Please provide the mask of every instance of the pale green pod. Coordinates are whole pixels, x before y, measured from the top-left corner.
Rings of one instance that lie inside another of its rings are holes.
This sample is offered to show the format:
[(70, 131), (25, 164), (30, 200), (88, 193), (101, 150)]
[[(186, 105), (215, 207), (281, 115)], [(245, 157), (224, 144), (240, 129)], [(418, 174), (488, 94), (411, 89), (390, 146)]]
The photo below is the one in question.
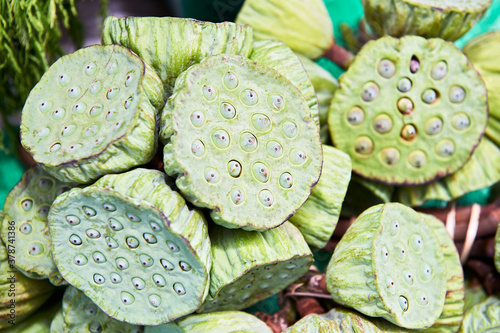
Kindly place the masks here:
[(322, 164), (321, 144), (318, 132), (307, 103), (300, 91), (287, 79), (274, 70), (239, 56), (222, 55), (207, 58), (184, 72), (177, 80), (174, 94), (169, 100), (162, 113), (160, 138), (166, 143), (164, 150), (165, 171), (172, 176), (177, 176), (176, 185), (186, 198), (197, 206), (211, 209), (211, 216), (215, 223), (231, 228), (242, 228), (248, 230), (263, 230), (276, 227), (289, 218), (305, 201), (319, 178)]
[(49, 332), (52, 333), (63, 333), (65, 322), (64, 324), (64, 319), (62, 309), (62, 307), (55, 315), (50, 325), (50, 329)]
[(326, 285), (335, 302), (355, 309), (368, 316), (381, 317), (399, 326), (406, 328), (427, 328), (433, 325), (442, 313), (447, 289), (447, 273), (443, 253), (440, 247), (439, 239), (423, 217), (410, 208), (397, 203), (389, 203), (372, 207), (359, 216), (346, 232), (337, 246), (326, 271)]
[(142, 60), (129, 50), (119, 45), (107, 46), (94, 45), (79, 50), (73, 53), (62, 57), (48, 69), (30, 93), (22, 112), (21, 131), (21, 141), (23, 146), (40, 166), (57, 179), (67, 182), (89, 183), (105, 174), (123, 172), (135, 166), (147, 163), (154, 155), (157, 146), (156, 121), (158, 109), (164, 105), (160, 79)]
[(302, 54), (307, 57), (313, 59), (321, 57), (325, 52), (334, 42), (333, 33), (333, 25), (323, 0), (311, 0), (306, 2), (298, 0), (289, 0), (285, 2), (278, 0), (246, 0), (236, 19), (236, 23), (241, 24), (247, 24), (253, 27), (253, 34), (255, 39), (264, 40), (272, 39), (281, 40), (291, 48), (294, 52)]
[(464, 319), (460, 328), (460, 333), (467, 333), (471, 332), (478, 333), (491, 333), (500, 331), (500, 298), (497, 296), (490, 296), (484, 301), (474, 306), (465, 313)]
[(366, 333), (381, 333), (383, 332), (361, 314), (341, 308), (335, 308), (324, 314), (311, 314), (304, 317), (297, 322), (292, 326), (283, 331), (283, 333)]
[(236, 229), (229, 229), (217, 226), (210, 230), (212, 249), (213, 263), (211, 273), (210, 291), (204, 303), (198, 312), (207, 312), (243, 309), (279, 292), (306, 273), (312, 264), (313, 258), (311, 252), (299, 230), (290, 223), (286, 222), (279, 227), (261, 232)]
[(106, 175), (93, 185), (82, 189), (74, 189), (58, 197), (52, 206), (49, 215), (49, 225), (53, 241), (52, 252), (54, 260), (64, 278), (72, 285), (82, 291), (107, 314), (116, 319), (136, 325), (157, 325), (171, 321), (194, 311), (199, 307), (208, 293), (211, 262), (210, 242), (205, 219), (201, 213), (188, 207), (182, 197), (165, 184), (165, 176), (162, 172), (138, 168), (119, 175)]
[(272, 333), (273, 331), (262, 321), (256, 317), (247, 313), (239, 311), (221, 311), (204, 314), (195, 314), (189, 315), (172, 323), (153, 327), (151, 326), (145, 327), (145, 333), (229, 333), (233, 332), (258, 333)]
[(500, 164), (492, 161), (500, 161), (500, 147), (484, 136), (469, 160), (465, 163), (463, 167), (456, 172), (432, 183), (420, 186), (405, 186), (399, 187), (396, 191), (396, 197), (398, 201), (404, 204), (412, 206), (420, 206), (430, 200), (437, 200), (450, 201), (460, 197), (470, 192), (491, 186), (500, 181)]
[(339, 78), (340, 89), (336, 91), (329, 113), (328, 122), (334, 145), (351, 156), (354, 171), (364, 177), (392, 185), (422, 185), (458, 171), (470, 157), (483, 136), (488, 117), (487, 91), (483, 81), (464, 55), (453, 44), (436, 38), (428, 40), (417, 36), (407, 36), (400, 39), (384, 37), (366, 44), (358, 54), (347, 72)]
[(138, 55), (157, 72), (164, 85), (166, 97), (171, 95), (177, 77), (184, 71), (194, 64), (199, 63), (203, 58), (223, 53), (240, 55), (247, 57), (251, 55), (253, 40), (251, 27), (244, 25), (240, 25), (229, 22), (218, 23), (204, 22), (191, 19), (167, 17), (133, 17), (119, 18), (110, 16), (105, 20), (101, 38), (103, 44), (120, 44), (130, 49)]
[(50, 249), (51, 239), (47, 219), (50, 207), (57, 196), (71, 189), (76, 184), (61, 182), (47, 173), (39, 166), (35, 166), (24, 173), (19, 183), (11, 190), (7, 196), (4, 208), (5, 215), (1, 230), (1, 235), (4, 241), (8, 240), (9, 227), (15, 226), (16, 254), (15, 267), (29, 277), (33, 279), (42, 279), (49, 278), (54, 285), (65, 284), (51, 256)]
[(474, 0), (470, 1), (442, 0), (362, 0), (364, 10), (367, 22), (377, 36), (389, 35), (395, 37), (400, 37), (406, 35), (417, 35), (428, 38), (438, 37), (450, 41), (454, 41), (458, 39), (474, 26), (484, 14), (493, 0)]
[(315, 89), (300, 59), (287, 45), (280, 41), (274, 40), (265, 40), (263, 41), (258, 41), (254, 43), (253, 50), (250, 59), (260, 64), (274, 69), (291, 81), (300, 91), (304, 96), (309, 105), (310, 112), (319, 130), (320, 121), (319, 118), (319, 106), (318, 99), (315, 92)]
[(328, 241), (332, 236), (340, 216), (340, 211), (347, 189), (351, 176), (351, 172), (352, 168), (349, 156), (341, 151), (328, 145), (323, 145), (323, 156), (324, 160), (322, 172), (320, 179), (313, 188), (309, 197), (306, 201), (288, 221), (295, 225), (303, 235), (307, 243), (312, 247), (319, 249), (325, 247)]

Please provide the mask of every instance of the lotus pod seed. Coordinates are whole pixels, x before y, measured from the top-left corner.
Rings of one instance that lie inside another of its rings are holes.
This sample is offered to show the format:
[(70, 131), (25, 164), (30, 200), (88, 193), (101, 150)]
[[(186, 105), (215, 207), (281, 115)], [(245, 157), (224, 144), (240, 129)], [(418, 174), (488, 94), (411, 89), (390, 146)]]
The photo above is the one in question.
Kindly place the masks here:
[(87, 229), (86, 232), (87, 237), (94, 239), (96, 239), (100, 237), (101, 236), (100, 232), (95, 229)]
[(242, 189), (237, 188), (233, 188), (235, 189), (232, 189), (230, 195), (231, 195), (231, 199), (234, 204), (238, 205), (244, 202), (245, 200), (245, 194)]
[(409, 305), (407, 298), (403, 296), (400, 296), (399, 301), (399, 305), (400, 303), (401, 308), (403, 311), (404, 312), (408, 311)]
[(102, 83), (100, 81), (96, 81), (92, 83), (91, 84), (89, 90), (91, 94), (96, 94), (100, 92), (102, 88)]
[(162, 229), (160, 225), (158, 223), (154, 222), (150, 222), (151, 229), (155, 231), (161, 231)]
[(413, 285), (414, 282), (412, 273), (411, 272), (407, 270), (408, 271), (404, 271), (403, 274), (406, 284), (407, 282), (409, 285)]
[(122, 292), (121, 294), (121, 298), (122, 302), (126, 305), (130, 305), (134, 303), (135, 299), (133, 295), (127, 292)]
[(372, 153), (373, 151), (373, 141), (368, 137), (364, 136), (357, 139), (356, 138), (355, 147), (355, 151), (360, 154), (364, 155), (368, 155)]
[(287, 121), (283, 123), (282, 128), (283, 131), (286, 136), (290, 138), (294, 138), (296, 135), (298, 131), (297, 125), (295, 123), (288, 121)]
[(201, 127), (205, 122), (205, 116), (203, 112), (199, 111), (194, 111), (190, 116), (190, 120), (192, 124), (196, 127)]
[(385, 148), (381, 153), (381, 157), (384, 163), (390, 166), (395, 165), (399, 162), (400, 158), (400, 154), (398, 150), (394, 148), (390, 147), (389, 148)]
[(43, 101), (39, 104), (39, 108), (40, 112), (44, 113), (48, 112), (51, 108), (53, 104), (51, 101)]
[(290, 156), (289, 156), (291, 164), (296, 165), (300, 165), (306, 162), (307, 158), (307, 156), (304, 151), (300, 150), (302, 149), (293, 148), (290, 153)]
[(65, 115), (66, 112), (65, 111), (63, 108), (57, 108), (52, 114), (52, 119), (57, 120), (62, 119)]
[(421, 168), (425, 165), (427, 161), (427, 157), (425, 153), (422, 151), (414, 151), (409, 154), (408, 160), (411, 165), (415, 168)]
[(96, 274), (98, 273), (94, 274), (93, 279), (96, 284), (101, 284), (105, 283), (105, 277), (100, 274)]
[(443, 121), (441, 118), (435, 117), (431, 117), (425, 124), (425, 129), (426, 133), (430, 135), (434, 135), (439, 133), (442, 131), (443, 127)]
[(152, 278), (153, 278), (153, 280), (158, 287), (164, 287), (166, 285), (166, 281), (164, 277), (162, 275), (158, 274), (154, 274)]
[(396, 70), (395, 64), (391, 61), (387, 59), (383, 59), (379, 64), (378, 67), (378, 73), (385, 78), (390, 78), (395, 74)]
[(270, 156), (274, 158), (278, 158), (282, 156), (283, 152), (283, 148), (281, 144), (278, 142), (272, 140), (268, 142), (267, 147), (267, 151)]
[(102, 332), (102, 325), (98, 322), (94, 322), (89, 325), (89, 331), (93, 333)]
[(121, 283), (122, 279), (120, 275), (114, 272), (113, 272), (111, 273), (110, 274), (110, 279), (113, 284), (116, 284)]
[(431, 70), (431, 77), (435, 80), (440, 80), (444, 78), (446, 76), (448, 68), (447, 65), (448, 64), (444, 61), (440, 61), (434, 65)]
[(111, 212), (116, 211), (116, 206), (110, 203), (104, 203), (103, 206), (104, 209)]
[(28, 255), (36, 256), (40, 255), (44, 252), (44, 248), (42, 244), (37, 242), (36, 243), (32, 243), (29, 247), (28, 253), (30, 254)]
[(383, 246), (382, 245), (381, 252), (381, 257), (383, 262), (387, 262), (389, 259), (389, 253), (387, 247)]
[(82, 266), (86, 264), (87, 264), (88, 260), (84, 255), (76, 255), (73, 260), (76, 265)]
[(86, 65), (85, 70), (85, 74), (89, 76), (93, 75), (96, 72), (97, 68), (96, 64), (92, 62), (90, 62)]
[(386, 283), (387, 291), (391, 294), (395, 294), (396, 290), (396, 286), (393, 279), (388, 275), (386, 278)]
[(214, 131), (211, 137), (212, 137), (213, 144), (218, 148), (220, 149), (224, 149), (228, 147), (230, 143), (230, 138), (228, 133), (224, 130), (217, 130), (215, 131)]
[(186, 293), (186, 291), (184, 287), (181, 283), (175, 283), (173, 286), (174, 291), (179, 295), (185, 295)]
[(213, 86), (209, 85), (203, 85), (202, 90), (203, 96), (209, 101), (213, 101), (216, 97), (217, 94)]
[(188, 263), (181, 261), (179, 263), (180, 268), (184, 271), (190, 271), (192, 268)]
[(114, 108), (110, 109), (106, 114), (106, 119), (107, 121), (111, 121), (115, 119), (118, 113), (116, 109)]
[(110, 218), (108, 221), (109, 227), (114, 230), (117, 231), (119, 231), (123, 229), (123, 225), (117, 220), (113, 218)]
[(94, 252), (92, 255), (94, 261), (99, 264), (105, 263), (107, 261), (105, 256), (101, 253), (97, 251), (98, 252)]
[(258, 96), (256, 92), (254, 90), (250, 89), (246, 89), (242, 91), (241, 95), (241, 99), (244, 104), (248, 106), (253, 106), (257, 104), (258, 102)]
[(118, 95), (120, 90), (119, 89), (118, 87), (113, 87), (109, 89), (106, 94), (107, 99), (112, 99)]
[(107, 246), (108, 244), (108, 248), (112, 248), (113, 249), (118, 247), (119, 246), (117, 241), (111, 237), (110, 236), (106, 236), (105, 238), (106, 240)]
[(92, 217), (96, 215), (96, 210), (93, 209), (93, 208), (86, 206), (82, 206), (82, 208), (86, 216)]
[(387, 115), (383, 114), (378, 116), (377, 116), (374, 121), (374, 128), (377, 132), (381, 133), (385, 133), (389, 132), (392, 128), (392, 119)]
[(272, 193), (268, 190), (262, 190), (259, 194), (259, 200), (261, 204), (265, 207), (271, 207), (274, 203), (274, 197)]
[(404, 114), (408, 114), (412, 112), (414, 108), (414, 106), (412, 100), (408, 98), (404, 97), (400, 99), (397, 104), (399, 111)]
[(253, 152), (257, 149), (258, 145), (258, 142), (256, 137), (252, 133), (246, 132), (241, 135), (240, 140), (240, 146), (243, 151), (248, 152)]
[(274, 110), (275, 111), (281, 111), (284, 107), (285, 102), (283, 97), (280, 95), (271, 95), (268, 101), (270, 105)]
[(161, 298), (157, 295), (150, 295), (148, 298), (150, 304), (155, 308), (160, 306), (161, 302)]
[(68, 148), (68, 152), (72, 153), (75, 152), (81, 148), (82, 148), (82, 145), (80, 144), (74, 144), (76, 145), (72, 145)]
[(174, 269), (174, 265), (169, 261), (165, 259), (161, 259), (160, 261), (162, 266), (163, 266), (165, 270), (170, 271), (172, 271)]
[(428, 264), (424, 264), (421, 271), (422, 279), (427, 281), (431, 279), (432, 277), (432, 271), (431, 267)]
[(347, 116), (347, 120), (350, 124), (355, 125), (361, 124), (363, 122), (364, 118), (364, 114), (362, 109), (358, 107), (356, 107), (354, 108), (348, 112)]
[(64, 137), (72, 135), (75, 131), (76, 130), (76, 126), (74, 125), (69, 125), (64, 127), (61, 133), (62, 136)]
[(252, 124), (254, 128), (258, 131), (265, 132), (271, 128), (271, 123), (269, 117), (263, 114), (256, 114), (252, 116)]
[(426, 103), (430, 104), (434, 103), (437, 99), (438, 97), (437, 92), (433, 89), (428, 89), (424, 91), (422, 95), (422, 100)]
[(291, 188), (293, 184), (293, 179), (291, 174), (289, 173), (283, 173), (280, 177), (279, 181), (281, 186), (284, 188)]
[(466, 96), (465, 89), (459, 86), (453, 86), (455, 87), (451, 87), (449, 93), (449, 98), (452, 103), (462, 103), (464, 100)]
[(126, 215), (129, 220), (133, 222), (141, 222), (141, 218), (138, 216), (129, 212), (126, 212)]
[(82, 242), (81, 238), (77, 235), (74, 234), (70, 236), (69, 240), (71, 244), (77, 245), (81, 245), (82, 243)]
[(97, 104), (93, 106), (92, 107), (89, 112), (89, 115), (93, 117), (97, 116), (101, 114), (103, 110), (103, 106), (101, 104)]
[(169, 249), (173, 252), (179, 252), (180, 250), (179, 246), (175, 243), (171, 241), (167, 241), (167, 245)]
[(156, 244), (157, 242), (157, 241), (156, 237), (152, 234), (148, 233), (144, 233), (143, 236), (144, 239), (147, 243), (152, 244)]
[(241, 174), (241, 164), (237, 161), (236, 161), (233, 160), (228, 163), (228, 170), (229, 174), (233, 177), (239, 177)]
[(393, 236), (397, 236), (399, 234), (400, 230), (400, 225), (398, 221), (394, 219), (391, 222), (391, 235)]
[(28, 211), (32, 209), (33, 205), (33, 200), (30, 199), (26, 199), (21, 202), (22, 209), (25, 211)]
[(199, 157), (204, 155), (205, 151), (205, 147), (203, 143), (200, 140), (196, 139), (198, 140), (194, 140), (191, 146), (191, 151), (194, 156), (198, 156)]
[(84, 307), (85, 314), (88, 316), (93, 316), (97, 314), (98, 310), (96, 305), (94, 304), (89, 304)]
[(25, 222), (27, 223), (23, 223), (19, 228), (20, 232), (24, 234), (29, 234), (31, 233), (33, 229), (31, 225), (32, 224)]
[(254, 177), (259, 181), (263, 183), (265, 183), (269, 180), (270, 176), (270, 172), (268, 168), (265, 164), (259, 162), (254, 164), (252, 169)]
[(146, 285), (144, 280), (140, 278), (136, 277), (133, 277), (131, 281), (133, 286), (137, 289), (139, 290), (143, 290), (144, 289)]
[(235, 118), (236, 114), (236, 110), (233, 105), (232, 105), (228, 103), (222, 103), (220, 107), (220, 113), (222, 117), (229, 120)]
[(411, 90), (412, 88), (412, 82), (409, 78), (405, 77), (399, 80), (398, 85), (397, 87), (400, 92), (407, 92)]
[(118, 69), (118, 64), (115, 59), (107, 65), (106, 70), (108, 75), (111, 75), (116, 73)]
[(150, 256), (143, 254), (139, 256), (139, 260), (142, 265), (142, 266), (146, 267), (150, 267), (154, 264), (154, 260)]
[(445, 140), (447, 139), (440, 141), (436, 146), (436, 152), (439, 156), (447, 158), (447, 157), (451, 157), (454, 153), (455, 148), (454, 147), (454, 143), (450, 140)]
[(40, 129), (40, 130), (36, 132), (36, 136), (40, 137), (44, 137), (48, 135), (50, 133), (50, 129), (48, 128), (44, 128)]
[(414, 140), (417, 136), (417, 131), (414, 125), (410, 124), (408, 124), (404, 126), (401, 132), (401, 136), (404, 140), (409, 141)]
[(133, 249), (138, 247), (139, 246), (139, 242), (138, 239), (132, 236), (126, 238), (126, 242), (129, 248)]
[(363, 89), (361, 97), (364, 101), (369, 102), (373, 101), (374, 100), (378, 97), (379, 93), (379, 88), (377, 84), (373, 82), (367, 82), (363, 87)]
[(414, 74), (415, 73), (420, 69), (420, 61), (414, 56), (412, 56), (412, 59), (410, 61), (410, 72)]
[(206, 167), (204, 174), (205, 180), (209, 183), (216, 183), (219, 181), (220, 177), (218, 171), (213, 168), (209, 168), (211, 167), (207, 168)]
[(116, 261), (116, 265), (118, 269), (123, 270), (128, 268), (129, 266), (129, 265), (128, 261), (124, 258), (117, 258)]
[(455, 115), (454, 115), (452, 119), (452, 125), (455, 129), (460, 130), (464, 130), (470, 127), (471, 122), (469, 116), (465, 113), (459, 113)]
[(229, 72), (227, 72), (224, 76), (223, 80), (224, 84), (227, 89), (232, 90), (236, 89), (239, 83), (238, 78), (233, 73)]

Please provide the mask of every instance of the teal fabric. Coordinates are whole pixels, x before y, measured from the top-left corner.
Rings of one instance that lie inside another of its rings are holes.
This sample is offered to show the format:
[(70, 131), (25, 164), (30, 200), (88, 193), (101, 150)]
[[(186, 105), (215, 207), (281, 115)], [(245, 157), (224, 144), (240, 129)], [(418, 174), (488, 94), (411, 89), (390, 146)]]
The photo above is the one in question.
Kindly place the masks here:
[(454, 43), (460, 48), (463, 48), (469, 41), (478, 36), (486, 32), (500, 30), (500, 0), (493, 0), (492, 4), (483, 17), (472, 29), (461, 38)]

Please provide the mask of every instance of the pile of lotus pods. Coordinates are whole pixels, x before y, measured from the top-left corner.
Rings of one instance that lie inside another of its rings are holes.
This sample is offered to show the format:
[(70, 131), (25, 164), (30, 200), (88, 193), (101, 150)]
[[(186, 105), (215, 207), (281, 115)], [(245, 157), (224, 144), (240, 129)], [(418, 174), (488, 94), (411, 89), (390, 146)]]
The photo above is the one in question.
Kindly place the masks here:
[[(466, 306), (463, 268), (453, 241), (441, 220), (413, 209), (435, 199), (446, 202), (500, 182), (500, 96), (497, 91), (500, 67), (488, 42), (498, 46), (500, 35), (492, 33), (468, 44), (462, 51), (450, 43), (465, 34), (484, 13), (492, 1), (363, 0), (366, 18), (376, 36), (354, 56), (335, 43), (331, 21), (323, 1), (246, 0), (235, 22), (215, 23), (168, 17), (108, 17), (104, 23), (100, 45), (89, 46), (58, 59), (33, 88), (22, 111), (21, 144), (37, 163), (8, 194), (1, 217), (0, 265), (0, 328), (8, 331), (67, 332), (385, 332), (477, 332), (499, 329), (500, 300), (494, 296), (474, 306)], [(253, 315), (240, 311), (284, 290), (311, 270), (314, 250), (324, 249), (334, 232), (341, 214), (352, 217), (352, 223), (336, 246), (325, 273), (325, 287), (335, 305), (328, 313), (311, 314), (271, 327)], [(338, 81), (312, 60), (326, 55), (348, 68)], [(500, 230), (496, 239), (495, 265), (500, 268)], [(11, 315), (11, 298), (16, 302), (15, 320)], [(9, 295), (14, 284), (16, 297)]]

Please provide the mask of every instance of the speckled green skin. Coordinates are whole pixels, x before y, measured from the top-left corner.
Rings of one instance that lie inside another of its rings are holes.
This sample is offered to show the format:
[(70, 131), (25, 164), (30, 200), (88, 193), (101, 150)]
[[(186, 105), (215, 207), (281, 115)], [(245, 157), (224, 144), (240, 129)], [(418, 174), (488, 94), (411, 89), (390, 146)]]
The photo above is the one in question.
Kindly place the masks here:
[(372, 207), (359, 216), (346, 232), (337, 246), (326, 271), (326, 280), (327, 288), (336, 302), (355, 309), (369, 316), (382, 317), (399, 326), (407, 328), (427, 328), (434, 324), (443, 310), (447, 288), (446, 283), (447, 274), (445, 262), (439, 241), (431, 227), (422, 221), (423, 217), (408, 207), (395, 203), (389, 203)]
[[(7, 243), (7, 248), (0, 240), (0, 330), (12, 326), (8, 321), (14, 319), (17, 324), (30, 316), (35, 311), (50, 297), (54, 290), (54, 286), (47, 280), (42, 281), (29, 279), (15, 268), (12, 263), (15, 261), (15, 254), (11, 252), (17, 247), (15, 241), (10, 242), (8, 238)], [(15, 300), (15, 318), (11, 317), (11, 312), (12, 304), (11, 300)]]
[(364, 10), (366, 19), (372, 29), (377, 36), (390, 35), (396, 37), (400, 37), (404, 35), (419, 35), (427, 38), (438, 37), (450, 41), (454, 41), (458, 39), (474, 26), (484, 14), (486, 10), (490, 5), (492, 0), (475, 0), (471, 1), (447, 0), (362, 0)]
[(88, 183), (105, 174), (123, 172), (135, 166), (146, 163), (153, 157), (157, 145), (156, 126), (157, 110), (163, 106), (163, 93), (160, 79), (142, 60), (129, 50), (121, 46), (104, 46), (94, 45), (79, 50), (73, 53), (62, 57), (50, 67), (30, 93), (22, 112), (21, 131), (21, 141), (23, 146), (33, 157), (36, 162), (55, 178), (67, 182)]
[[(177, 176), (176, 185), (186, 198), (197, 206), (211, 209), (211, 216), (214, 222), (228, 228), (242, 228), (246, 230), (263, 230), (277, 227), (290, 217), (305, 201), (319, 178), (322, 164), (322, 151), (318, 132), (306, 101), (298, 89), (282, 75), (272, 69), (250, 61), (240, 56), (220, 55), (207, 58), (186, 71), (177, 79), (174, 94), (169, 100), (162, 113), (160, 138), (166, 143), (164, 150), (165, 171), (172, 176)], [(231, 175), (231, 161), (238, 163), (241, 172)], [(230, 89), (224, 80), (229, 75), (237, 86)], [(290, 183), (283, 184), (281, 178), (290, 173)], [(234, 111), (226, 115), (226, 108)], [(273, 102), (273, 98), (281, 102)]]
[(476, 305), (466, 312), (464, 319), (460, 328), (460, 333), (467, 333), (471, 332), (478, 333), (492, 333), (500, 331), (500, 298), (497, 296), (490, 296), (484, 301)]
[(54, 260), (64, 278), (71, 284), (82, 291), (107, 314), (118, 320), (138, 325), (160, 325), (195, 311), (200, 306), (208, 293), (211, 262), (210, 242), (206, 223), (201, 213), (186, 206), (184, 199), (165, 184), (165, 175), (159, 171), (136, 169), (123, 174), (105, 176), (93, 185), (83, 189), (74, 189), (59, 196), (52, 206), (49, 215), (49, 226), (53, 241), (52, 252)]
[(1, 229), (1, 235), (4, 241), (8, 240), (9, 227), (14, 223), (17, 249), (15, 267), (29, 277), (35, 279), (42, 279), (49, 278), (54, 285), (65, 283), (55, 265), (50, 252), (51, 239), (47, 221), (47, 217), (51, 204), (57, 196), (71, 189), (75, 184), (60, 182), (37, 166), (35, 166), (24, 173), (19, 183), (11, 190), (7, 196), (4, 208), (5, 215)]
[(308, 58), (315, 59), (323, 55), (333, 42), (333, 25), (323, 0), (310, 0), (306, 2), (299, 0), (289, 0), (285, 2), (281, 0), (248, 0), (244, 2), (235, 22), (239, 24), (247, 24), (253, 27), (254, 39), (265, 40), (272, 39), (281, 40), (291, 48), (294, 52), (302, 54)]
[(352, 166), (349, 156), (336, 148), (327, 145), (323, 145), (323, 157), (324, 159), (322, 173), (319, 181), (313, 188), (309, 197), (306, 201), (288, 221), (295, 225), (303, 235), (306, 241), (311, 247), (319, 249), (325, 247), (328, 241), (332, 236), (340, 216), (340, 211), (347, 189), (351, 176)]
[(294, 325), (283, 331), (283, 333), (381, 333), (383, 332), (362, 315), (342, 308), (335, 308), (324, 314), (311, 314), (304, 317), (294, 324)]
[(190, 19), (167, 17), (134, 17), (118, 18), (111, 16), (105, 20), (101, 38), (103, 44), (120, 44), (130, 49), (138, 55), (157, 72), (164, 85), (166, 97), (170, 96), (174, 87), (176, 78), (184, 71), (194, 64), (198, 63), (205, 57), (224, 53), (231, 54), (236, 54), (248, 57), (252, 50), (253, 39), (251, 27), (227, 22), (219, 23), (203, 22)]
[(214, 259), (211, 274), (210, 292), (205, 302), (198, 312), (207, 312), (244, 309), (282, 290), (307, 272), (312, 263), (312, 254), (300, 232), (289, 221), (276, 228), (262, 232), (234, 229), (228, 229), (217, 226), (210, 230), (210, 236), (212, 244), (212, 255)]
[[(357, 56), (347, 72), (339, 79), (340, 87), (333, 98), (328, 119), (332, 140), (335, 146), (351, 155), (354, 171), (367, 178), (394, 185), (418, 185), (427, 183), (453, 173), (460, 169), (469, 158), (482, 137), (488, 120), (487, 91), (482, 80), (463, 54), (452, 44), (439, 39), (426, 39), (415, 36), (407, 36), (400, 39), (384, 37), (366, 44)], [(409, 90), (399, 83), (409, 80)], [(384, 63), (393, 66), (384, 72)], [(431, 92), (436, 95), (432, 100), (427, 94)], [(440, 72), (440, 64), (444, 64), (444, 70)]]
[(287, 45), (280, 41), (274, 40), (255, 41), (250, 59), (260, 64), (274, 69), (291, 81), (300, 91), (304, 96), (308, 103), (311, 114), (319, 130), (319, 123), (320, 125), (318, 100), (313, 85), (306, 72), (304, 67), (298, 57)]
[(495, 266), (498, 272), (500, 272), (500, 223), (499, 223), (495, 237), (495, 251), (494, 260)]
[(145, 333), (229, 333), (233, 332), (258, 333), (271, 333), (273, 332), (266, 324), (256, 317), (247, 313), (238, 311), (223, 311), (204, 314), (189, 315), (170, 324), (153, 327), (149, 326), (145, 328)]

